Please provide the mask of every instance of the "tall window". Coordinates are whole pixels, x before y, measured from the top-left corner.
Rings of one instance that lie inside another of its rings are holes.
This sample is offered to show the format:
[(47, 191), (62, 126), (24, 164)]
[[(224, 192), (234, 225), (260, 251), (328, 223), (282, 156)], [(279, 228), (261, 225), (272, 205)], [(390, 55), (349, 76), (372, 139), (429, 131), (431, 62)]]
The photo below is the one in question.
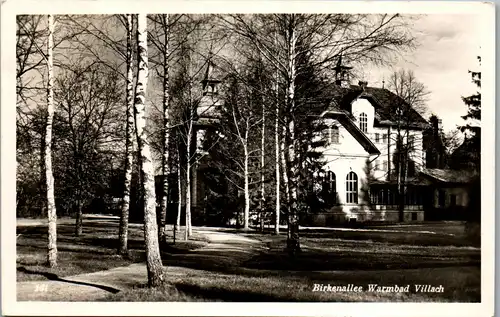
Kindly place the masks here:
[(339, 128), (337, 126), (333, 125), (330, 129), (331, 143), (336, 144), (340, 143), (339, 142)]
[(365, 113), (361, 113), (359, 117), (360, 123), (360, 128), (365, 134), (367, 131), (367, 125), (368, 127), (367, 120), (367, 115)]
[(328, 129), (323, 130), (323, 139), (326, 143), (328, 145), (333, 143), (334, 144), (338, 144), (339, 142), (339, 128), (335, 125), (333, 125), (327, 128)]
[(352, 172), (351, 172), (347, 175), (346, 182), (346, 202), (349, 203), (358, 203), (358, 179), (356, 173)]
[(382, 134), (382, 142), (385, 143), (387, 142), (387, 134), (383, 133), (385, 134)]
[(380, 142), (380, 134), (379, 133), (375, 133), (375, 142), (378, 143)]
[(323, 185), (323, 198), (325, 202), (329, 205), (331, 205), (337, 203), (336, 181), (336, 176), (334, 172), (330, 171), (328, 171), (325, 176), (324, 178)]

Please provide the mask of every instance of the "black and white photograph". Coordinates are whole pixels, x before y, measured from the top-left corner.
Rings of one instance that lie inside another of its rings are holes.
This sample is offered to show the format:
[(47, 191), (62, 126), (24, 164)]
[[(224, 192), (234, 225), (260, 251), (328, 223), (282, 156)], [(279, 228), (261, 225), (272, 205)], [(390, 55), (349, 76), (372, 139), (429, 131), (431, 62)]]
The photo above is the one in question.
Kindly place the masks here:
[[(149, 2), (71, 1), (75, 6), (28, 2), (20, 7), (4, 0), (2, 9), (2, 314), (15, 315), (137, 315), (222, 315), (423, 316), (493, 316), (494, 176), (494, 69), (494, 4), (475, 2), (423, 2), (177, 1)], [(377, 314), (370, 304), (386, 303)]]

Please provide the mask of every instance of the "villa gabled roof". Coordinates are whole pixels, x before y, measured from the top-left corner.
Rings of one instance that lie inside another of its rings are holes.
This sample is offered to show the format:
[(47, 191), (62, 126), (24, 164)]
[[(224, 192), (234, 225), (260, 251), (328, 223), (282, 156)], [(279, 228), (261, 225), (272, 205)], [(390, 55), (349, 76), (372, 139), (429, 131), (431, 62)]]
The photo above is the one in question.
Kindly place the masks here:
[(326, 118), (333, 118), (337, 119), (339, 123), (343, 125), (343, 126), (362, 146), (369, 154), (380, 154), (379, 150), (373, 143), (367, 135), (361, 131), (357, 125), (350, 119), (349, 113), (343, 110), (337, 109), (329, 109), (321, 114), (321, 117)]
[(428, 123), (416, 110), (411, 107), (400, 97), (388, 90), (384, 88), (367, 87), (363, 88), (359, 86), (352, 85), (348, 88), (341, 87), (337, 85), (331, 85), (328, 92), (331, 97), (330, 107), (344, 110), (351, 113), (352, 102), (359, 98), (363, 98), (369, 101), (375, 109), (375, 124), (384, 125), (395, 125), (397, 121), (396, 110), (398, 106), (404, 105), (407, 112), (405, 119), (411, 128), (422, 129), (427, 127)]

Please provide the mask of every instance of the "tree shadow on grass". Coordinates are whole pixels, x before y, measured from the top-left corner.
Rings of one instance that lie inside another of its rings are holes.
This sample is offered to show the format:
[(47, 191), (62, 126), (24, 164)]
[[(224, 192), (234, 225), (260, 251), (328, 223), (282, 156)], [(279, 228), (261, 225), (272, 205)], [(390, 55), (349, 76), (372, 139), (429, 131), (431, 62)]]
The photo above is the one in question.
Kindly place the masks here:
[(338, 251), (304, 250), (292, 259), (286, 252), (277, 250), (273, 251), (267, 250), (263, 252), (257, 252), (244, 258), (238, 258), (234, 251), (214, 251), (202, 250), (198, 252), (192, 252), (184, 254), (161, 252), (163, 264), (167, 266), (179, 266), (194, 269), (231, 274), (253, 275), (259, 272), (269, 274), (273, 272), (277, 275), (298, 275), (303, 276), (302, 272), (319, 271), (344, 271), (389, 270), (435, 268), (467, 266), (480, 266), (481, 262), (479, 254), (456, 256), (445, 256), (420, 254), (386, 253), (369, 253), (350, 251)]
[(463, 266), (480, 266), (481, 263), (479, 254), (475, 255), (454, 257), (442, 257), (438, 255), (413, 254), (391, 253), (369, 253), (350, 251), (335, 251), (309, 250), (304, 250), (292, 259), (284, 252), (277, 251), (262, 253), (242, 263), (241, 267), (253, 269), (300, 271), (318, 271), (341, 270), (345, 271), (368, 270), (407, 269), (435, 268)]
[(233, 290), (225, 289), (217, 287), (209, 287), (205, 288), (189, 283), (182, 282), (180, 283), (176, 283), (174, 284), (177, 290), (184, 293), (192, 296), (201, 297), (205, 299), (214, 300), (220, 300), (230, 302), (266, 302), (287, 301), (287, 299), (265, 294), (249, 291), (237, 290)]
[(18, 266), (17, 271), (27, 274), (30, 274), (41, 275), (45, 277), (49, 280), (63, 282), (73, 284), (88, 286), (98, 288), (111, 293), (115, 294), (121, 291), (120, 290), (109, 286), (101, 285), (92, 283), (76, 281), (69, 280), (61, 278), (57, 275), (52, 273), (45, 272), (41, 272), (29, 270), (23, 267), (19, 267)]

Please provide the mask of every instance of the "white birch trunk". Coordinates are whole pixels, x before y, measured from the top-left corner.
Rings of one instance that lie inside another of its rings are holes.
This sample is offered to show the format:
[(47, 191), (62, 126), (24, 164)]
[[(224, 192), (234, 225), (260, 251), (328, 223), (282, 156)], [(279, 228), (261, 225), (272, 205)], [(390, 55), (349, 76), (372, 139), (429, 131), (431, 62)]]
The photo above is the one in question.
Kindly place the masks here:
[(288, 206), (288, 203), (290, 195), (290, 191), (288, 173), (288, 168), (286, 160), (286, 149), (285, 145), (286, 135), (286, 127), (287, 126), (283, 125), (282, 130), (282, 138), (280, 144), (280, 153), (281, 163), (283, 182), (285, 189), (285, 198), (284, 196), (286, 206)]
[(177, 173), (178, 193), (178, 206), (177, 213), (176, 226), (175, 230), (179, 230), (181, 221), (182, 203), (182, 191), (181, 172), (180, 153), (177, 162)]
[(139, 14), (137, 20), (138, 21), (137, 30), (139, 69), (137, 79), (135, 98), (135, 105), (138, 147), (140, 153), (141, 169), (143, 177), (142, 183), (144, 192), (144, 229), (148, 278), (148, 284), (153, 287), (161, 285), (164, 281), (164, 276), (163, 267), (160, 255), (158, 236), (158, 230), (156, 214), (156, 204), (154, 175), (149, 143), (147, 139), (145, 110), (146, 92), (148, 77), (148, 58), (147, 35), (147, 14)]
[(186, 168), (186, 176), (185, 199), (186, 207), (185, 240), (188, 240), (192, 233), (191, 226), (190, 221), (191, 223), (191, 156), (191, 149), (193, 122), (192, 123), (193, 117), (193, 112), (190, 108), (190, 116), (189, 114), (190, 119), (188, 131), (187, 135), (186, 150), (186, 161), (187, 159)]
[(276, 70), (276, 87), (275, 85), (276, 102), (275, 135), (275, 167), (276, 189), (276, 195), (275, 218), (275, 234), (279, 236), (279, 229), (281, 208), (280, 195), (281, 194), (280, 185), (281, 176), (280, 173), (280, 146), (279, 133), (280, 135), (279, 126), (279, 77), (278, 70)]
[(48, 247), (47, 260), (50, 267), (53, 268), (57, 266), (57, 217), (54, 193), (54, 181), (52, 169), (52, 154), (51, 150), (52, 140), (52, 131), (54, 112), (54, 100), (53, 81), (54, 77), (53, 72), (53, 47), (54, 19), (53, 15), (48, 15), (48, 55), (47, 59), (48, 75), (47, 98), (47, 119), (45, 139), (45, 163), (46, 179), (47, 201), (48, 223)]
[(280, 146), (279, 133), (280, 135), (279, 126), (279, 108), (277, 104), (276, 106), (275, 132), (275, 167), (276, 189), (276, 195), (275, 218), (275, 234), (278, 235), (279, 233), (280, 216), (281, 210), (280, 193), (281, 195), (280, 184), (281, 177), (280, 172)]
[(163, 130), (164, 128), (163, 143), (162, 168), (163, 180), (163, 192), (161, 204), (160, 229), (160, 238), (162, 241), (166, 239), (166, 222), (168, 203), (168, 181), (170, 172), (169, 163), (169, 147), (170, 133), (169, 120), (170, 122), (169, 113), (169, 67), (168, 63), (169, 49), (169, 15), (164, 13), (163, 18), (164, 32), (165, 32), (163, 59), (163, 119), (164, 123)]
[(261, 197), (260, 224), (261, 230), (262, 232), (264, 228), (265, 204), (265, 175), (264, 171), (265, 167), (265, 131), (266, 133), (265, 124), (266, 120), (265, 122), (266, 117), (265, 114), (265, 107), (263, 103), (262, 108), (262, 126), (261, 149)]
[(247, 142), (248, 128), (245, 135), (244, 146), (243, 145), (244, 150), (244, 205), (244, 230), (248, 230), (249, 228), (249, 217), (250, 205), (249, 182), (249, 170), (248, 166), (249, 162), (248, 146)]
[(123, 255), (128, 254), (128, 223), (130, 203), (130, 194), (132, 173), (133, 157), (133, 144), (134, 122), (134, 111), (133, 88), (133, 70), (132, 47), (132, 14), (126, 14), (127, 40), (127, 77), (126, 98), (127, 107), (126, 114), (127, 118), (126, 129), (126, 143), (125, 154), (126, 158), (125, 163), (125, 180), (119, 231), (119, 247), (118, 252)]
[(296, 149), (295, 130), (295, 124), (293, 116), (295, 109), (295, 90), (296, 68), (296, 49), (297, 37), (295, 21), (295, 17), (293, 14), (289, 16), (289, 23), (287, 32), (288, 46), (288, 64), (287, 71), (288, 75), (287, 100), (288, 109), (292, 115), (288, 123), (289, 135), (290, 135), (288, 147), (288, 158), (290, 178), (290, 194), (288, 204), (288, 240), (287, 247), (291, 253), (294, 253), (300, 249), (298, 229), (298, 168), (298, 161), (295, 156)]
[(398, 214), (398, 218), (399, 222), (404, 222), (404, 206), (402, 201), (403, 197), (402, 188), (402, 165), (403, 167), (402, 160), (402, 156), (401, 154), (403, 141), (401, 140), (402, 138), (400, 124), (398, 121), (397, 133), (396, 146), (397, 155), (398, 157), (396, 169), (397, 169), (397, 196)]

